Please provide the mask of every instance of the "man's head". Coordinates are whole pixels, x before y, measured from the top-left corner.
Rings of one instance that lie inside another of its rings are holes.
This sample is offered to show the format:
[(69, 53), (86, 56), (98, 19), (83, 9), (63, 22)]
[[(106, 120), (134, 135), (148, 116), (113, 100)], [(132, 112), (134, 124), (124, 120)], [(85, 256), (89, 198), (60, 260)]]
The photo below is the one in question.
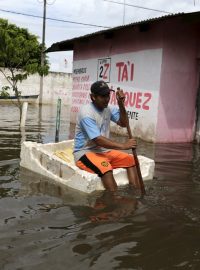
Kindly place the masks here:
[(110, 92), (115, 90), (110, 89), (108, 85), (103, 81), (95, 81), (91, 86), (91, 98), (95, 106), (100, 110), (102, 110), (107, 107), (110, 99)]
[(97, 81), (92, 84), (91, 87), (91, 93), (97, 95), (104, 96), (110, 94), (110, 91), (115, 91), (111, 89), (110, 89), (107, 83), (105, 83), (102, 79), (101, 81)]

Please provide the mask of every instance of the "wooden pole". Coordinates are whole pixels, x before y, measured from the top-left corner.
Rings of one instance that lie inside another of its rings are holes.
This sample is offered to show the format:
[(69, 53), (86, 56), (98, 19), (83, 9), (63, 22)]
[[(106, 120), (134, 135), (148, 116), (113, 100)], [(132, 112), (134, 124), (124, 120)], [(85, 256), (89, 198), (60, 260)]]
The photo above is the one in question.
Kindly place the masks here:
[[(133, 149), (132, 147), (132, 152), (134, 157), (136, 168), (138, 176), (140, 187), (142, 195), (145, 195), (146, 193), (143, 180), (140, 167), (139, 161), (137, 156), (136, 149)], [(127, 117), (127, 130), (129, 138), (131, 139), (133, 138), (130, 127), (129, 122), (128, 115)]]
[[(133, 149), (132, 147), (132, 152), (134, 157), (137, 173), (138, 175), (139, 183), (142, 195), (145, 195), (146, 193), (143, 180), (140, 167), (139, 161), (137, 156), (136, 149)], [(124, 103), (123, 104), (123, 108), (124, 112), (126, 115), (126, 126), (129, 138), (131, 139), (133, 138), (132, 133), (130, 127), (128, 116), (126, 111)], [(117, 88), (117, 90), (120, 90), (120, 88)]]
[(56, 131), (55, 138), (55, 142), (58, 142), (59, 140), (59, 136), (60, 124), (60, 120), (61, 106), (61, 99), (59, 98), (57, 102), (57, 110), (56, 125)]
[(22, 109), (22, 113), (21, 118), (20, 127), (24, 127), (25, 126), (26, 118), (27, 114), (28, 102), (23, 102)]

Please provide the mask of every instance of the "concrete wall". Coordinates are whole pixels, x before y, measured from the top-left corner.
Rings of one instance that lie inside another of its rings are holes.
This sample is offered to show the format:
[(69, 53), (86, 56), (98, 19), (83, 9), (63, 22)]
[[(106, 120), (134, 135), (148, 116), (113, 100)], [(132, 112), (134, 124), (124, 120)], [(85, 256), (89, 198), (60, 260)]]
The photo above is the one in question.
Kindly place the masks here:
[[(57, 99), (60, 97), (61, 98), (63, 103), (67, 104), (71, 104), (72, 79), (72, 74), (70, 73), (65, 73), (49, 72), (49, 74), (48, 75), (44, 77), (43, 88), (43, 103), (46, 104), (52, 104), (57, 103)], [(29, 76), (28, 78), (18, 85), (19, 91), (21, 91), (23, 96), (24, 95), (35, 95), (39, 94), (40, 90), (40, 76), (36, 74)], [(2, 86), (9, 85), (2, 73), (0, 73), (0, 88), (1, 90)], [(14, 95), (13, 91), (10, 91), (10, 95)], [(4, 71), (8, 72), (7, 70)]]

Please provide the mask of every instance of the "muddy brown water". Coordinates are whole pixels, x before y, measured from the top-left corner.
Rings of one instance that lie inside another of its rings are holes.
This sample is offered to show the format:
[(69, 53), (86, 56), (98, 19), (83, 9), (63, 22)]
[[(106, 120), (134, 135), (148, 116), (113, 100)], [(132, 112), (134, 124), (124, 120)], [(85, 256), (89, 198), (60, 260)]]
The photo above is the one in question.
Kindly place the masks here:
[[(0, 105), (0, 270), (30, 270), (35, 269), (39, 270), (86, 269), (136, 269), (140, 270), (177, 269), (200, 269), (200, 149), (198, 145), (192, 144), (155, 144), (139, 142), (138, 153), (155, 159), (156, 165), (154, 180), (145, 183), (147, 195), (141, 198), (127, 187), (120, 188), (114, 199), (105, 192), (98, 192), (88, 195), (56, 185), (50, 181), (36, 174), (20, 169), (20, 146), (23, 139), (40, 142), (53, 142), (55, 138), (55, 128), (56, 108), (51, 106), (44, 106), (40, 111), (38, 106), (29, 106), (26, 127), (26, 131), (20, 131), (18, 127), (18, 109), (13, 105)], [(69, 125), (69, 108), (62, 106), (60, 140), (73, 138), (74, 126)], [(118, 140), (124, 140), (124, 138), (112, 135)]]

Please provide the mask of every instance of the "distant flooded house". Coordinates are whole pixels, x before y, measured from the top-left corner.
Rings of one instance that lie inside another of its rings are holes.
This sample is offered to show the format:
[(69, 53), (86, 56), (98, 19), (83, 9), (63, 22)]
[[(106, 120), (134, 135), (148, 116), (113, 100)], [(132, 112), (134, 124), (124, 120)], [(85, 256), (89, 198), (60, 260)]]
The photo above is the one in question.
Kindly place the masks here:
[[(73, 81), (71, 115), (72, 122), (75, 122), (76, 115), (81, 105), (90, 102), (89, 90), (91, 83), (97, 80), (104, 80), (115, 90), (119, 87), (124, 90), (126, 97), (125, 105), (127, 110), (132, 131), (135, 136), (147, 141), (158, 142), (192, 142), (196, 137), (198, 141), (200, 137), (200, 88), (199, 84), (200, 64), (200, 12), (177, 14), (151, 19), (109, 29), (78, 37), (53, 44), (46, 52), (74, 50)], [(110, 104), (116, 107), (116, 101), (115, 94), (111, 94)]]

